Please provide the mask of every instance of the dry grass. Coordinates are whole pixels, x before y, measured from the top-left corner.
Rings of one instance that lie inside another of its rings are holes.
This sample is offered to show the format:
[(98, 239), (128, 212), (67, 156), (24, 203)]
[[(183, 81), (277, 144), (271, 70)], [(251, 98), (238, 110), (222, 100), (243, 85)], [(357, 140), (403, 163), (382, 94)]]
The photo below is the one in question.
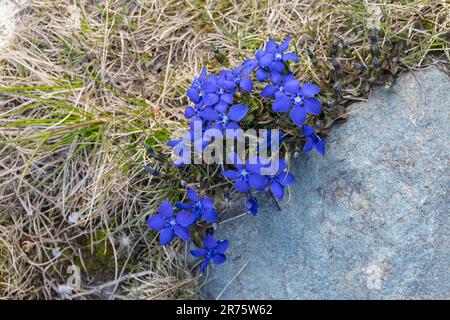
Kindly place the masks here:
[[(448, 68), (449, 59), (450, 5), (444, 1), (383, 1), (371, 4), (365, 1), (342, 0), (338, 1), (137, 1), (42, 1), (33, 1), (20, 13), (22, 21), (9, 45), (0, 49), (0, 296), (4, 298), (58, 298), (58, 285), (64, 285), (70, 276), (67, 269), (71, 264), (81, 268), (82, 286), (71, 293), (73, 298), (137, 298), (142, 299), (195, 298), (200, 285), (186, 259), (186, 248), (181, 242), (162, 249), (158, 244), (156, 234), (146, 228), (145, 217), (165, 198), (177, 199), (185, 190), (182, 179), (195, 186), (201, 183), (203, 175), (171, 170), (168, 163), (157, 163), (146, 155), (143, 142), (167, 155), (166, 142), (172, 133), (186, 127), (181, 111), (187, 102), (184, 93), (194, 75), (205, 65), (212, 71), (222, 68), (221, 63), (235, 66), (245, 57), (250, 57), (271, 34), (278, 40), (291, 33), (301, 61), (296, 72), (298, 77), (316, 82), (323, 88), (323, 99), (331, 102), (332, 107), (321, 120), (324, 128), (345, 115), (345, 104), (365, 97), (372, 83), (389, 83), (400, 70), (420, 68), (434, 62)], [(379, 27), (380, 71), (374, 65), (370, 37), (373, 24)], [(167, 168), (168, 174), (160, 178), (146, 174), (144, 164)], [(363, 73), (360, 64), (367, 68)]]

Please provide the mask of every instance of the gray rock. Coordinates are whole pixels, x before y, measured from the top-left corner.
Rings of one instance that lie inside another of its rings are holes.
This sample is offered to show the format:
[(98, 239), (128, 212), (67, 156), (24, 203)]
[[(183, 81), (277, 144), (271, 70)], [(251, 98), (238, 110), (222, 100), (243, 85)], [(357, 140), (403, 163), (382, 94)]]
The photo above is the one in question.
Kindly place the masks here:
[[(281, 203), (282, 211), (278, 211), (266, 200), (256, 217), (246, 216), (221, 225), (216, 234), (218, 239), (229, 239), (228, 261), (224, 265), (211, 267), (202, 295), (208, 299), (215, 299), (220, 294), (221, 299), (450, 299), (450, 283), (449, 148), (450, 80), (445, 74), (435, 69), (401, 75), (392, 89), (376, 88), (368, 103), (355, 103), (348, 109), (351, 113), (346, 123), (334, 126), (328, 140), (327, 153), (324, 158), (315, 153), (303, 155), (290, 165), (297, 180), (288, 197)], [(240, 212), (233, 212), (228, 218)]]

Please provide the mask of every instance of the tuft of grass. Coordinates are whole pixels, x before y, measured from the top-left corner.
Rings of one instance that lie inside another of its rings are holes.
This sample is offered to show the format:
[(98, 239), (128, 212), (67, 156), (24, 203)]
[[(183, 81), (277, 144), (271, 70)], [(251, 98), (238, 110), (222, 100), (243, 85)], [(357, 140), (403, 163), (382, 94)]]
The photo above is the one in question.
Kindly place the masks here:
[[(168, 159), (167, 139), (187, 126), (182, 111), (188, 102), (184, 94), (193, 77), (205, 66), (212, 72), (236, 65), (253, 54), (271, 35), (280, 41), (290, 33), (296, 52), (302, 58), (294, 72), (301, 80), (316, 82), (322, 89), (322, 100), (329, 108), (318, 121), (324, 134), (332, 124), (345, 118), (345, 107), (354, 100), (366, 99), (370, 88), (376, 84), (390, 85), (401, 70), (413, 70), (437, 63), (448, 70), (450, 58), (449, 45), (450, 5), (444, 1), (354, 1), (350, 0), (316, 1), (140, 1), (106, 0), (100, 6), (94, 2), (38, 0), (28, 4), (21, 14), (14, 39), (0, 49), (0, 294), (4, 298), (60, 298), (57, 285), (66, 284), (70, 275), (69, 266), (80, 267), (81, 287), (74, 290), (69, 298), (165, 299), (196, 298), (199, 290), (198, 276), (193, 275), (184, 244), (179, 242), (167, 247), (158, 246), (157, 235), (146, 227), (145, 218), (165, 199), (178, 199), (184, 195), (185, 182), (195, 187), (204, 186), (205, 169), (195, 165), (186, 170), (173, 170)], [(270, 115), (260, 112), (252, 121), (271, 122)], [(149, 175), (144, 166), (155, 168), (164, 174), (158, 176)], [(143, 144), (145, 143), (162, 157), (150, 156)], [(257, 111), (261, 103), (252, 100), (250, 107)], [(371, 41), (374, 27), (378, 30), (376, 42)]]

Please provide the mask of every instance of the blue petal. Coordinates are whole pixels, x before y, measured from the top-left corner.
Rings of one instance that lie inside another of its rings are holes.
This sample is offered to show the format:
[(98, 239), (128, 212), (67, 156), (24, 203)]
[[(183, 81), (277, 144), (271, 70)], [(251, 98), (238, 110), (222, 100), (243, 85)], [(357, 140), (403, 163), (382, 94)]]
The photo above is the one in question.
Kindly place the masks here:
[(202, 263), (202, 264), (200, 268), (200, 271), (203, 275), (206, 271), (206, 269), (209, 263), (210, 259), (208, 258), (206, 258)]
[(295, 80), (295, 78), (292, 72), (287, 73), (289, 74), (284, 75), (284, 82), (288, 82), (292, 80)]
[(236, 85), (234, 81), (222, 79), (219, 79), (218, 83), (220, 87), (224, 89), (225, 90), (234, 90)]
[(225, 93), (220, 97), (220, 101), (222, 101), (228, 104), (229, 104), (233, 103), (234, 99), (234, 95), (231, 93)]
[(173, 230), (174, 229), (166, 228), (160, 231), (160, 244), (162, 245), (166, 245), (170, 243), (173, 239), (175, 235), (175, 234)]
[(299, 61), (298, 57), (294, 54), (296, 53), (291, 52), (289, 53), (283, 54), (283, 58), (281, 59), (285, 62), (290, 61), (292, 61), (296, 63)]
[(308, 152), (312, 150), (313, 146), (313, 142), (311, 138), (308, 138), (304, 146), (303, 150), (304, 152)]
[(282, 199), (284, 195), (284, 188), (281, 184), (276, 181), (273, 181), (269, 186), (272, 193), (278, 200)]
[(204, 241), (204, 245), (206, 249), (212, 249), (216, 248), (217, 244), (217, 242), (212, 235), (208, 234), (206, 234)]
[(280, 73), (275, 71), (272, 71), (270, 75), (271, 82), (275, 84), (280, 84), (282, 80), (282, 77)]
[(214, 121), (218, 119), (218, 117), (217, 113), (213, 108), (209, 107), (208, 109), (208, 107), (206, 108), (200, 112), (200, 116), (203, 120), (210, 121)]
[(265, 98), (269, 98), (273, 97), (273, 96), (277, 90), (278, 89), (274, 86), (270, 84), (269, 84), (265, 86), (261, 92), (261, 96)]
[(203, 216), (204, 220), (210, 223), (213, 223), (218, 221), (218, 215), (216, 211), (217, 210), (212, 209), (208, 209), (203, 212)]
[(273, 73), (275, 71), (280, 73), (284, 71), (285, 67), (284, 63), (280, 61), (276, 61), (271, 64), (270, 65), (270, 69)]
[(190, 240), (190, 236), (189, 229), (180, 225), (176, 225), (175, 224), (174, 229), (175, 234), (183, 240), (185, 241), (189, 241)]
[(267, 67), (271, 65), (274, 60), (274, 56), (271, 54), (264, 54), (259, 60), (260, 65), (264, 67)]
[(190, 212), (181, 211), (179, 212), (178, 212), (175, 219), (177, 224), (182, 225), (180, 226), (186, 227), (194, 223), (195, 219), (195, 215)]
[(201, 201), (202, 207), (206, 209), (210, 209), (214, 207), (214, 201), (210, 198), (206, 196), (204, 196)]
[(268, 79), (268, 75), (266, 71), (264, 69), (260, 68), (256, 71), (256, 77), (259, 82), (263, 82), (267, 80)]
[(298, 80), (290, 80), (292, 81), (285, 82), (284, 87), (286, 91), (286, 92), (290, 93), (294, 95), (299, 93), (300, 85), (300, 81)]
[(313, 127), (311, 126), (303, 125), (302, 128), (303, 135), (307, 137), (311, 137), (315, 136), (315, 131)]
[(266, 188), (268, 181), (268, 180), (265, 176), (256, 174), (249, 174), (249, 178), (248, 179), (251, 187), (259, 191), (263, 190)]
[(236, 190), (240, 192), (247, 192), (250, 188), (248, 182), (241, 180), (237, 180), (234, 185)]
[(317, 85), (314, 84), (304, 83), (301, 88), (301, 94), (306, 97), (314, 97), (318, 92), (319, 94), (320, 90)]
[(214, 107), (215, 110), (220, 113), (225, 113), (228, 107), (228, 104), (227, 103), (223, 101), (219, 101)]
[(244, 91), (249, 92), (252, 90), (253, 86), (252, 80), (250, 78), (246, 77), (244, 78), (242, 78), (239, 84), (241, 89)]
[(202, 257), (206, 256), (207, 252), (207, 250), (205, 249), (192, 249), (191, 251), (190, 249), (190, 253), (195, 257)]
[(195, 116), (196, 114), (195, 109), (190, 106), (187, 106), (185, 110), (184, 116), (188, 119), (189, 119)]
[(246, 59), (242, 64), (242, 69), (240, 73), (241, 76), (246, 76), (257, 67), (258, 67), (259, 64), (257, 60), (251, 59)]
[(322, 108), (321, 104), (319, 100), (315, 98), (307, 98), (304, 102), (304, 107), (307, 112), (315, 115), (319, 115), (322, 109)]
[(290, 40), (290, 36), (288, 36), (279, 46), (279, 51), (283, 52), (287, 50), (289, 46)]
[(176, 202), (175, 205), (175, 207), (183, 210), (192, 210), (193, 204), (189, 203)]
[(227, 170), (223, 172), (222, 171), (222, 175), (227, 178), (230, 179), (235, 179), (239, 177), (240, 176), (240, 172), (238, 171), (231, 170)]
[(277, 50), (277, 46), (276, 42), (272, 39), (268, 40), (265, 47), (265, 51), (268, 53), (272, 53)]
[(213, 257), (213, 262), (218, 265), (222, 264), (226, 261), (226, 257), (225, 255), (220, 253), (216, 253)]
[(188, 188), (187, 191), (187, 197), (191, 200), (195, 202), (198, 202), (200, 200), (196, 191), (192, 188)]
[(198, 78), (199, 82), (203, 82), (206, 76), (207, 72), (207, 71), (206, 67), (204, 67), (201, 72)]
[(320, 141), (314, 145), (314, 147), (318, 153), (319, 152), (323, 157), (325, 153), (325, 140), (321, 139), (320, 140)]
[(207, 94), (204, 98), (204, 103), (206, 106), (210, 106), (216, 104), (219, 100), (219, 96), (213, 93), (209, 93), (211, 94)]
[(255, 55), (256, 59), (259, 60), (266, 52), (263, 50), (257, 50), (256, 54)]
[(161, 215), (157, 214), (148, 218), (147, 223), (150, 228), (156, 231), (160, 231), (164, 228), (165, 224), (165, 220), (164, 219)]
[(290, 113), (290, 117), (293, 122), (298, 126), (300, 126), (305, 122), (307, 114), (304, 108), (298, 107), (293, 107)]
[(274, 112), (285, 112), (289, 111), (290, 107), (291, 107), (292, 101), (290, 98), (283, 94), (276, 97), (272, 105), (272, 108)]
[(173, 208), (171, 204), (167, 201), (165, 201), (161, 203), (161, 204), (158, 208), (158, 213), (165, 217), (172, 217), (173, 215)]
[(221, 240), (223, 241), (218, 241), (215, 251), (218, 253), (224, 254), (227, 249), (229, 244), (228, 240)]
[(197, 103), (198, 102), (200, 98), (199, 96), (200, 90), (195, 88), (190, 88), (187, 92), (188, 97), (195, 103)]
[(234, 104), (236, 105), (232, 105), (230, 109), (228, 114), (228, 118), (233, 121), (239, 122), (240, 121), (244, 118), (248, 111), (248, 107), (244, 105), (240, 104)]
[(213, 81), (215, 82), (209, 80), (209, 81), (204, 82), (201, 87), (204, 93), (212, 93), (217, 91), (217, 80)]

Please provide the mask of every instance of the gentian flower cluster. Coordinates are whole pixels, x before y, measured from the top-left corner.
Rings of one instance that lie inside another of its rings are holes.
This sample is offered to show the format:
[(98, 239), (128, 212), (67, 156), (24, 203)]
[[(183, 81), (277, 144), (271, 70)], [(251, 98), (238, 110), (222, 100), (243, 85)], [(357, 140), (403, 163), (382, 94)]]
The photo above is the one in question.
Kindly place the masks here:
[[(299, 130), (306, 141), (303, 150), (306, 152), (314, 149), (323, 156), (325, 152), (325, 140), (317, 134), (311, 123), (322, 112), (322, 106), (317, 96), (320, 91), (317, 85), (309, 83), (303, 83), (298, 80), (290, 69), (290, 64), (299, 62), (298, 56), (293, 52), (289, 52), (290, 36), (278, 45), (272, 38), (265, 44), (265, 48), (257, 51), (254, 58), (248, 59), (235, 68), (221, 71), (217, 74), (209, 74), (205, 68), (196, 76), (186, 94), (192, 104), (186, 107), (184, 115), (189, 122), (189, 129), (183, 137), (167, 142), (178, 157), (173, 166), (177, 168), (189, 163), (190, 153), (203, 152), (214, 139), (207, 133), (211, 128), (221, 133), (223, 138), (231, 138), (226, 134), (230, 130), (236, 130), (251, 125), (248, 115), (252, 113), (247, 101), (256, 91), (275, 116), (279, 116), (294, 124), (294, 130)], [(147, 221), (150, 228), (160, 233), (160, 243), (167, 246), (176, 236), (185, 241), (191, 241), (194, 228), (198, 228), (205, 236), (201, 248), (190, 251), (193, 256), (203, 259), (200, 269), (201, 273), (205, 272), (209, 263), (222, 264), (226, 259), (225, 252), (228, 247), (228, 240), (217, 241), (210, 233), (211, 226), (220, 220), (211, 197), (199, 195), (193, 188), (188, 188), (186, 200), (175, 203), (175, 208), (166, 201), (161, 204), (156, 214), (152, 215)], [(279, 136), (278, 147), (271, 146), (270, 131), (267, 131), (263, 144), (259, 144), (257, 150), (258, 155), (242, 162), (234, 152), (232, 156), (232, 164), (225, 165), (220, 171), (223, 178), (230, 182), (235, 190), (246, 195), (245, 211), (254, 216), (258, 213), (259, 205), (255, 192), (267, 191), (275, 201), (283, 199), (286, 187), (294, 183), (294, 176), (289, 172), (286, 160), (261, 155), (262, 151), (278, 154), (287, 134)], [(194, 135), (194, 128), (200, 128), (200, 135)]]
[[(168, 201), (164, 201), (158, 208), (156, 213), (150, 216), (147, 220), (147, 225), (155, 231), (159, 232), (160, 245), (169, 245), (176, 236), (185, 241), (190, 241), (192, 228), (197, 222), (202, 221), (212, 223), (218, 221), (217, 213), (214, 207), (214, 203), (212, 199), (206, 196), (201, 197), (193, 188), (188, 188), (187, 193), (188, 202), (176, 202), (174, 206), (180, 210), (177, 213)], [(225, 252), (228, 246), (228, 240), (216, 241), (212, 235), (206, 234), (204, 242), (204, 249), (190, 250), (194, 256), (204, 258), (201, 268), (201, 272), (204, 273), (209, 262), (212, 261), (216, 264), (220, 264), (226, 261)]]
[(187, 197), (189, 200), (189, 202), (178, 202), (174, 205), (180, 209), (185, 210), (193, 214), (193, 222), (197, 222), (202, 218), (208, 222), (213, 223), (218, 221), (218, 216), (216, 211), (214, 207), (214, 203), (212, 199), (206, 196), (200, 197), (194, 189), (188, 187), (187, 193)]

